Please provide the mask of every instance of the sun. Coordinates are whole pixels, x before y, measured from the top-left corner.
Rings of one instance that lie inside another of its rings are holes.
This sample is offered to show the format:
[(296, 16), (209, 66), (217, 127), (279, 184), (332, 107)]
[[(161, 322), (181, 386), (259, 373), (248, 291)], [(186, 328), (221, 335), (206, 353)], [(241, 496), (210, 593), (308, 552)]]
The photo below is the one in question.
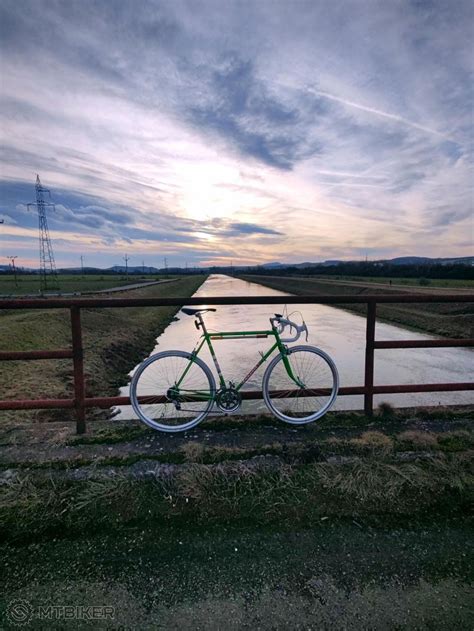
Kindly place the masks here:
[(213, 162), (207, 162), (188, 169), (183, 173), (181, 205), (185, 215), (190, 219), (208, 221), (218, 218), (223, 219), (228, 218), (238, 212), (240, 205), (238, 196), (235, 192), (235, 188), (238, 184), (239, 173), (235, 168)]

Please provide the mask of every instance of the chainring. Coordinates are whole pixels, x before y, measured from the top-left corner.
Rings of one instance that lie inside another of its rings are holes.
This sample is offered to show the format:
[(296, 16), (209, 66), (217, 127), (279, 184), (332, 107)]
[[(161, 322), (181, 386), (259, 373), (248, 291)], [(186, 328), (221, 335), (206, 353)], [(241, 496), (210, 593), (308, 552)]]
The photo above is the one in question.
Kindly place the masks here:
[(224, 387), (217, 392), (215, 401), (218, 408), (224, 412), (228, 412), (227, 413), (236, 411), (241, 405), (242, 399), (240, 394), (235, 388), (231, 387)]

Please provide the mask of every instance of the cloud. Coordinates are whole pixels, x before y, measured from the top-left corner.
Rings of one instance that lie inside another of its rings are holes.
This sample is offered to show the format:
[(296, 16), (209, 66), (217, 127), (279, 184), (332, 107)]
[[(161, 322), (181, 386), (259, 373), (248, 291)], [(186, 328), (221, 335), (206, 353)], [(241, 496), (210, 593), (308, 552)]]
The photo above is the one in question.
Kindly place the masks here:
[(262, 226), (259, 226), (255, 224), (236, 222), (234, 223), (230, 223), (228, 227), (225, 232), (225, 234), (230, 236), (235, 235), (251, 235), (255, 234), (270, 235), (276, 235), (281, 237), (282, 233), (276, 230)]
[(397, 122), (417, 130), (445, 138), (450, 139), (446, 137), (446, 135), (438, 131), (405, 119), (401, 116), (387, 112), (382, 111), (372, 107), (362, 105), (362, 104), (353, 102), (322, 91), (308, 89), (309, 92), (315, 95), (331, 101), (334, 101), (350, 108), (358, 109), (364, 112), (388, 119), (388, 120)]
[(295, 162), (317, 150), (317, 145), (308, 148), (300, 121), (301, 111), (273, 95), (265, 82), (257, 76), (253, 63), (249, 60), (238, 56), (235, 52), (227, 52), (218, 59), (214, 67), (198, 69), (199, 81), (205, 85), (204, 96), (197, 105), (191, 103), (184, 109), (184, 113), (196, 127), (202, 130), (209, 130), (218, 134), (235, 146), (243, 154), (256, 159), (270, 166), (285, 169), (291, 169)]
[[(33, 201), (36, 172), (52, 190), (57, 212), (48, 213), (51, 233), (57, 237), (65, 261), (79, 248), (97, 248), (97, 260), (109, 260), (97, 243), (116, 248), (132, 246), (147, 256), (164, 249), (177, 261), (232, 257), (255, 263), (282, 257), (281, 251), (296, 261), (309, 258), (350, 257), (364, 251), (370, 240), (376, 240), (382, 252), (445, 255), (467, 253), (465, 234), (472, 214), (471, 164), (473, 151), (471, 82), (473, 70), (470, 2), (381, 3), (376, 0), (327, 4), (303, 0), (287, 3), (248, 3), (202, 0), (197, 11), (194, 3), (144, 0), (138, 4), (94, 1), (67, 3), (54, 0), (3, 0), (0, 9), (2, 60), (2, 106), (0, 124), (5, 131), (1, 170), (0, 213), (14, 219), (8, 238), (22, 240), (35, 252), (36, 216), (21, 205)], [(27, 234), (12, 233), (14, 227), (26, 229)]]

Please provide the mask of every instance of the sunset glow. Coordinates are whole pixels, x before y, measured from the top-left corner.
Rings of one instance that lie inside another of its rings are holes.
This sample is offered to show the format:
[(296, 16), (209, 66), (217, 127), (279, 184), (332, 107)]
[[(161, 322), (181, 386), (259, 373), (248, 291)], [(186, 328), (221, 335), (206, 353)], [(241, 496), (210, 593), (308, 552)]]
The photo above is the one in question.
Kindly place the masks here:
[(127, 251), (133, 264), (161, 265), (165, 255), (169, 265), (258, 264), (273, 261), (299, 262), (333, 259), (387, 258), (406, 255), (461, 256), (472, 255), (472, 109), (470, 89), (473, 57), (471, 7), (469, 2), (302, 2), (156, 2), (122, 3), (87, 0), (80, 2), (2, 1), (2, 153), (0, 212), (1, 257), (17, 252), (20, 266), (37, 266), (37, 217), (25, 207), (33, 201), (36, 172), (57, 206), (48, 218), (58, 266), (77, 266), (82, 253), (90, 266), (117, 265)]

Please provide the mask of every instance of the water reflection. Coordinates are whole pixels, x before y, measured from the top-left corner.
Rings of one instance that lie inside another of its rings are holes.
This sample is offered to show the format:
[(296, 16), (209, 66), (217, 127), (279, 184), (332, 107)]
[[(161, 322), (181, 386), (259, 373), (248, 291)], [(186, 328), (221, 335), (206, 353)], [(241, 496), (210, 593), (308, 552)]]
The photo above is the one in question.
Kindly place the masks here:
[[(363, 386), (365, 347), (365, 318), (325, 305), (288, 305), (288, 311), (297, 322), (301, 311), (309, 329), (308, 343), (321, 348), (333, 358), (338, 368), (341, 386)], [(473, 368), (473, 352), (469, 349), (453, 348), (377, 350), (375, 354), (375, 385), (466, 381)], [(221, 275), (211, 275), (194, 296), (205, 299), (214, 296), (283, 296), (281, 305), (243, 305), (216, 306), (217, 311), (203, 314), (209, 331), (239, 331), (269, 328), (269, 318), (276, 312), (281, 314), (285, 304), (283, 293), (260, 285)], [(215, 340), (214, 348), (226, 380), (238, 382), (259, 359), (258, 353), (267, 350), (271, 344), (269, 339)], [(193, 350), (199, 335), (194, 325), (194, 318), (179, 312), (177, 321), (170, 324), (157, 341), (154, 353), (166, 350)], [(387, 401), (399, 406), (474, 403), (473, 395), (469, 392), (449, 393), (425, 393), (375, 396), (375, 403)], [(376, 339), (391, 340), (434, 339), (430, 336), (378, 322), (376, 328)], [(334, 409), (360, 409), (364, 404), (361, 396), (344, 396), (337, 399)], [(261, 382), (266, 363), (252, 377), (246, 385), (246, 389), (261, 389)], [(263, 401), (243, 402), (242, 413), (267, 410)], [(213, 363), (208, 350), (203, 348), (201, 356), (215, 374)], [(130, 406), (123, 406), (117, 418), (128, 418), (133, 416)], [(128, 386), (121, 389), (121, 394), (128, 395)], [(301, 337), (297, 344), (305, 343)]]

